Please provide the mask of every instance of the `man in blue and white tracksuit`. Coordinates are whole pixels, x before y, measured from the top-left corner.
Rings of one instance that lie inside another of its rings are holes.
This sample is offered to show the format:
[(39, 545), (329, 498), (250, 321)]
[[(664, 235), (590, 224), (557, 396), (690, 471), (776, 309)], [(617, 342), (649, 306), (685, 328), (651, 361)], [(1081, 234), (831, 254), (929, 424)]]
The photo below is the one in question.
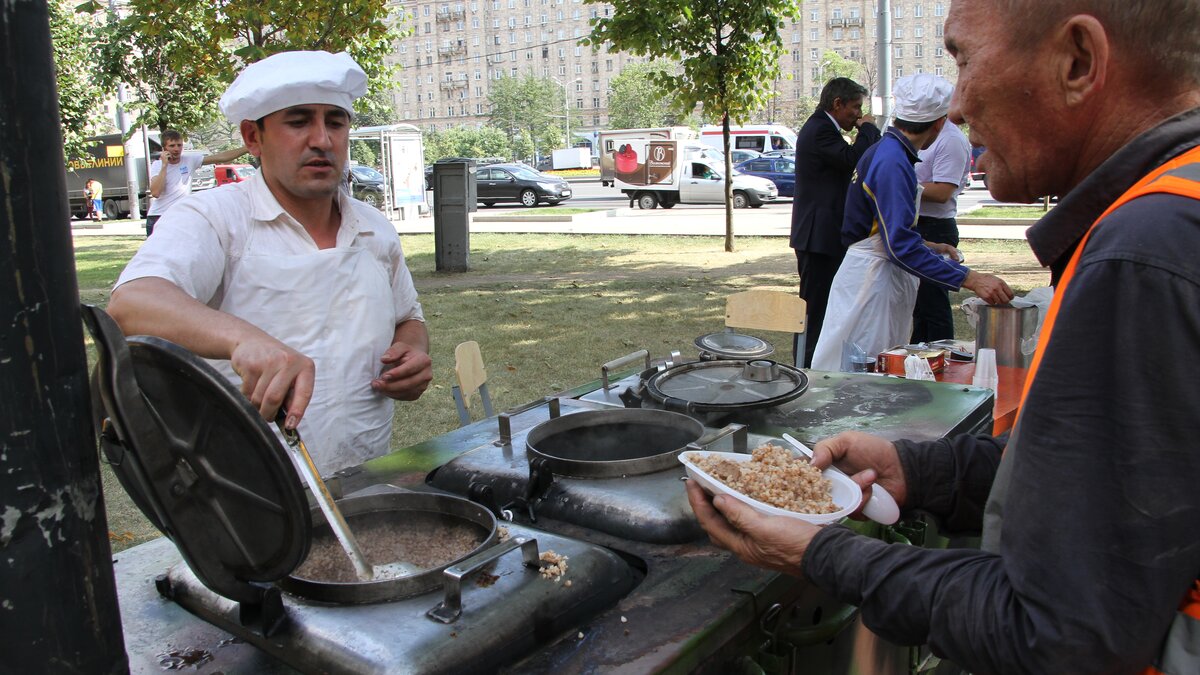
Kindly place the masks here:
[(991, 304), (1010, 302), (1014, 294), (1001, 278), (971, 270), (960, 263), (961, 255), (953, 246), (924, 241), (916, 229), (921, 190), (914, 170), (919, 150), (931, 145), (946, 123), (953, 88), (947, 80), (926, 73), (898, 79), (894, 88), (896, 118), (879, 143), (869, 149), (857, 165), (847, 196), (841, 238), (850, 247), (832, 284), (825, 324), (813, 355), (812, 369), (832, 371), (842, 370), (843, 345), (851, 342), (871, 357), (891, 347), (908, 343), (912, 328), (912, 316), (919, 281), (923, 279), (955, 291), (966, 287)]

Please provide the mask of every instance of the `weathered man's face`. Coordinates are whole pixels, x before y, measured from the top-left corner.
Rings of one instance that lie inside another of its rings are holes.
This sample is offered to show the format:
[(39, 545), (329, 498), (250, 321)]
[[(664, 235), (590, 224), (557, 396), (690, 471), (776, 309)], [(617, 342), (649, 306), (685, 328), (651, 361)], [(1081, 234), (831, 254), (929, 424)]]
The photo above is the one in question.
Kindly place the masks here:
[(969, 124), (971, 144), (987, 146), (980, 160), (981, 168), (987, 172), (991, 192), (998, 200), (1027, 202), (1052, 193), (1057, 184), (1052, 146), (1059, 128), (1055, 123), (1055, 97), (1051, 95), (1052, 73), (1038, 56), (1039, 48), (1015, 49), (1010, 43), (1008, 21), (990, 0), (953, 0), (945, 26), (945, 39), (948, 51), (954, 56), (959, 72), (950, 112), (951, 121)]

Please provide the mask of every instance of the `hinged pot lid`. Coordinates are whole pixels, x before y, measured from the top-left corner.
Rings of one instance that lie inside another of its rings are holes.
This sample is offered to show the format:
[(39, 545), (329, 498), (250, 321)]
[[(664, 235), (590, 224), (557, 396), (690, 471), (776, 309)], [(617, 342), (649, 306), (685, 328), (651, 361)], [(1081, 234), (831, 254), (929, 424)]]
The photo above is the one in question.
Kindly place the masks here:
[(708, 354), (721, 359), (749, 359), (766, 357), (774, 352), (774, 347), (769, 342), (754, 336), (736, 333), (731, 331), (722, 331), (701, 336), (695, 339), (694, 343), (702, 354)]
[(652, 376), (646, 381), (646, 392), (669, 409), (685, 409), (697, 412), (713, 412), (776, 406), (799, 397), (808, 388), (808, 378), (805, 373), (793, 367), (766, 360), (757, 359), (748, 361), (738, 360), (703, 361), (684, 364), (667, 369)]
[(306, 558), (310, 542), (311, 518), (296, 470), (266, 423), (243, 395), (203, 359), (166, 340), (145, 336), (123, 337), (114, 320), (96, 307), (83, 306), (83, 316), (98, 345), (99, 363), (93, 387), (103, 404), (93, 413), (105, 420), (100, 444), (121, 483), (144, 513), (176, 546), (196, 576), (211, 590), (238, 602), (258, 602), (263, 589), (255, 584), (282, 579)]

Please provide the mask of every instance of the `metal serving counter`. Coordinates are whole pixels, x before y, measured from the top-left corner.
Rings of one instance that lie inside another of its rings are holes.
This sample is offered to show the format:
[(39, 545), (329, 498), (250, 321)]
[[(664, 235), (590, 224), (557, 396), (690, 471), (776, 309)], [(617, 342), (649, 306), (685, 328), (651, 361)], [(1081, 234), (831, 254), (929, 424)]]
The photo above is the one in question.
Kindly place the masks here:
[[(345, 665), (345, 672), (769, 672), (834, 673), (841, 672), (908, 673), (916, 652), (885, 643), (863, 628), (854, 608), (835, 601), (807, 583), (754, 568), (709, 545), (693, 521), (677, 468), (639, 477), (584, 480), (558, 477), (532, 491), (524, 440), (530, 429), (552, 418), (551, 407), (561, 407), (562, 414), (623, 405), (616, 395), (638, 378), (634, 376), (605, 390), (595, 381), (550, 404), (544, 402), (504, 416), (506, 430), (492, 417), (397, 451), (340, 474), (335, 481), (342, 493), (349, 494), (384, 484), (410, 490), (440, 491), (470, 496), (486, 485), (488, 498), (515, 513), (514, 528), (565, 550), (591, 545), (615, 553), (639, 578), (634, 587), (606, 608), (559, 622), (541, 622), (532, 648), (496, 651), (494, 660), (418, 659), (396, 663), (366, 655)], [(808, 393), (780, 407), (740, 415), (738, 420), (705, 418), (707, 428), (737, 421), (749, 426), (749, 448), (787, 431), (810, 443), (847, 428), (869, 431), (891, 438), (929, 439), (991, 427), (991, 392), (977, 388), (863, 375), (812, 373)], [(198, 673), (278, 673), (321, 669), (306, 659), (287, 658), (287, 643), (246, 635), (243, 628), (227, 625), (239, 638), (194, 615), (156, 590), (155, 579), (181, 560), (170, 541), (159, 539), (116, 555), (116, 575), (131, 671), (155, 674), (174, 662), (191, 661)], [(430, 604), (427, 595), (415, 600), (372, 606), (335, 608), (353, 621), (383, 624), (370, 632), (374, 640), (385, 640), (389, 630), (411, 642), (413, 633), (454, 630), (434, 627), (417, 608)], [(904, 529), (854, 524), (863, 534), (904, 542)], [(335, 628), (304, 624), (323, 641), (337, 645)], [(472, 624), (468, 621), (450, 639), (468, 639)], [(733, 438), (723, 438), (712, 449), (732, 450)], [(306, 609), (289, 606), (291, 615), (301, 623)], [(477, 598), (492, 589), (471, 589)], [(287, 666), (267, 653), (292, 661)]]

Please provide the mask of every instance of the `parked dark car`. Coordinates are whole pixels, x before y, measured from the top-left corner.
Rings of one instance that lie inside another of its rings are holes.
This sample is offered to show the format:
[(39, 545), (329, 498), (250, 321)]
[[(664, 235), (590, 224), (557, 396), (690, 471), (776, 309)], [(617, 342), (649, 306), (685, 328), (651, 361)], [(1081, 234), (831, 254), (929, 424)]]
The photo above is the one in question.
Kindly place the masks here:
[(986, 172), (980, 170), (977, 164), (978, 157), (987, 149), (983, 146), (972, 146), (971, 151), (970, 170), (970, 179), (973, 184), (976, 180), (982, 182), (984, 189), (988, 188), (988, 184)]
[(477, 169), (477, 199), (483, 204), (490, 207), (499, 202), (518, 202), (528, 207), (533, 207), (542, 202), (554, 205), (570, 198), (573, 192), (569, 183), (563, 179), (538, 172), (525, 165), (519, 164), (495, 164)]
[(768, 179), (775, 183), (778, 189), (780, 197), (795, 197), (795, 161), (788, 157), (770, 157), (765, 155), (736, 165), (736, 169), (742, 173)]
[(757, 151), (749, 149), (735, 149), (730, 151), (730, 153), (732, 164), (736, 165), (756, 158), (763, 155)]
[(765, 152), (760, 156), (765, 157), (779, 157), (794, 158), (795, 154), (795, 149), (778, 149)]
[(386, 180), (383, 174), (373, 168), (365, 166), (352, 166), (350, 170), (350, 181), (352, 196), (361, 201), (378, 209), (383, 209), (386, 202)]

